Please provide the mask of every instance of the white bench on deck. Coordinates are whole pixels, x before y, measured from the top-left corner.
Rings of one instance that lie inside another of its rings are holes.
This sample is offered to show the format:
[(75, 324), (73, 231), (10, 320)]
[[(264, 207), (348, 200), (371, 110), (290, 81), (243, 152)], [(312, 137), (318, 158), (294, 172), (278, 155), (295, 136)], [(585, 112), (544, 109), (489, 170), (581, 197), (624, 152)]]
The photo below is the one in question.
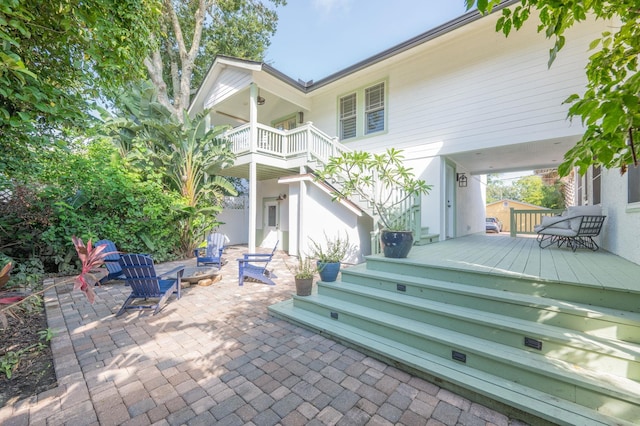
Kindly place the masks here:
[(564, 243), (574, 251), (580, 246), (597, 252), (600, 246), (592, 239), (600, 234), (605, 217), (602, 214), (601, 206), (572, 206), (563, 212), (561, 216), (543, 216), (541, 224), (535, 226), (534, 229), (537, 234), (537, 238), (540, 248), (546, 248), (556, 243), (560, 248)]

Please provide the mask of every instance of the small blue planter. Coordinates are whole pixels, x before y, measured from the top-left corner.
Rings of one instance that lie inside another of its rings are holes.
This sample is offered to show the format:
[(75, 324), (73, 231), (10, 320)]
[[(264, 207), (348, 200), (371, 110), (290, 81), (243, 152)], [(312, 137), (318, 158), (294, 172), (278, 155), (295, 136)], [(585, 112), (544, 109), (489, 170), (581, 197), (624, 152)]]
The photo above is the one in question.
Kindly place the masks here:
[(339, 273), (341, 264), (340, 262), (332, 263), (325, 263), (318, 261), (318, 268), (320, 277), (322, 281), (327, 282), (332, 282), (336, 281), (338, 273)]

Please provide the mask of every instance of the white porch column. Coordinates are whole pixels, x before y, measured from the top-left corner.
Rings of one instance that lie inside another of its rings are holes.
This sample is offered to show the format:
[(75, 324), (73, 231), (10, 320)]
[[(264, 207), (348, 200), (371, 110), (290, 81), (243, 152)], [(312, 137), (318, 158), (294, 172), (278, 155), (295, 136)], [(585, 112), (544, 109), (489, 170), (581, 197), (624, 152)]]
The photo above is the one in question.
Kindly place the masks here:
[[(307, 235), (304, 224), (305, 212), (305, 205), (307, 193), (307, 190), (305, 181), (301, 179), (299, 183), (298, 194), (299, 199), (298, 222), (298, 251), (301, 256), (305, 256), (309, 254), (305, 252), (306, 248), (305, 240)], [(300, 167), (300, 174), (306, 173), (305, 167)]]
[[(254, 158), (250, 161), (249, 191), (249, 224), (248, 247), (249, 253), (256, 253), (256, 248), (257, 213), (258, 202), (257, 191), (257, 165)], [(258, 88), (253, 82), (250, 87), (250, 117), (249, 121), (250, 125), (250, 151), (253, 155), (257, 149), (257, 106)]]

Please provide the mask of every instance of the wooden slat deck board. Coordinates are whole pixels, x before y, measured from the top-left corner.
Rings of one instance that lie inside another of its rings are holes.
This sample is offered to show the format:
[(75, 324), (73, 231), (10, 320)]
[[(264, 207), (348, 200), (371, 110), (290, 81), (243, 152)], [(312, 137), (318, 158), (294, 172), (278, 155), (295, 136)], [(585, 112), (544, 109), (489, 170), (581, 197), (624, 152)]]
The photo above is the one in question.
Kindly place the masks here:
[(539, 248), (535, 238), (527, 237), (514, 238), (502, 235), (483, 235), (477, 234), (427, 245), (414, 247), (409, 256), (410, 260), (431, 265), (476, 271), (533, 277), (538, 277), (545, 280), (555, 280), (586, 285), (618, 289), (640, 293), (640, 265), (634, 263), (601, 249), (596, 252), (580, 248), (574, 252), (567, 247), (558, 248), (554, 246), (544, 249)]

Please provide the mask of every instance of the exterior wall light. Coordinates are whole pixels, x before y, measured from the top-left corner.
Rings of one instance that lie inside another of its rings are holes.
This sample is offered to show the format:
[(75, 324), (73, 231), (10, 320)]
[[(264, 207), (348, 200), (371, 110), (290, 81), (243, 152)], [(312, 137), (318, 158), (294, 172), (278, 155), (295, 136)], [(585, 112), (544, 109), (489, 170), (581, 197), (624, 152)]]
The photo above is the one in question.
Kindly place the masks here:
[(466, 173), (457, 173), (456, 176), (456, 180), (458, 183), (458, 187), (467, 187), (468, 180), (465, 174)]

